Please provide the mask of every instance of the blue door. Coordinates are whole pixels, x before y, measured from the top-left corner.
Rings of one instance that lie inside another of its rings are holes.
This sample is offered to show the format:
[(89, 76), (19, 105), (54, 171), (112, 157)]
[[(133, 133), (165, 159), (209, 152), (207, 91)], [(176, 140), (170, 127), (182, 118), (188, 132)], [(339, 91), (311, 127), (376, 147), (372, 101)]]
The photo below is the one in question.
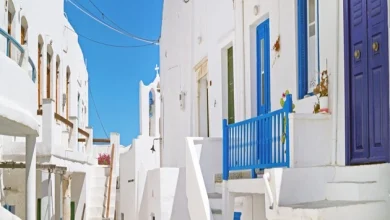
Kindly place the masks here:
[(240, 220), (241, 218), (241, 212), (234, 212), (234, 219), (232, 220)]
[[(270, 98), (270, 43), (269, 22), (269, 18), (263, 22), (257, 27), (257, 115), (261, 115), (269, 113), (271, 109)], [(264, 169), (266, 165), (271, 163), (271, 158), (272, 152), (271, 148), (272, 144), (272, 122), (270, 118), (266, 118), (259, 121), (257, 128), (258, 129), (257, 154), (257, 162), (265, 166), (259, 169)], [(252, 175), (256, 176), (253, 171)]]
[(267, 113), (270, 111), (270, 51), (269, 26), (269, 18), (263, 22), (257, 27), (257, 114), (259, 115)]
[(357, 164), (383, 162), (389, 161), (389, 90), (388, 43), (387, 0), (344, 0), (345, 44), (345, 58), (346, 128), (346, 160), (347, 164)]

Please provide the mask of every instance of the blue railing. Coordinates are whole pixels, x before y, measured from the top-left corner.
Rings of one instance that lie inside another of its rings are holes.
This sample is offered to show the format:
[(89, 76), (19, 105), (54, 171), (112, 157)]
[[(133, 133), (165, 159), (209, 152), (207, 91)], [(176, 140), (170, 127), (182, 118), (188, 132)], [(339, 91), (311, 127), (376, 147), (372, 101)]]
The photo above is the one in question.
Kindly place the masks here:
[(280, 167), (289, 167), (290, 160), (289, 143), (289, 123), (288, 114), (292, 112), (292, 95), (287, 95), (283, 108), (267, 114), (261, 115), (256, 117), (232, 124), (228, 124), (226, 119), (223, 120), (223, 179), (227, 180), (229, 176), (229, 171), (240, 170), (252, 170), (252, 176), (255, 177), (255, 169), (260, 169)]
[[(11, 49), (10, 46), (10, 42), (20, 51), (21, 55), (22, 58), (25, 52), (24, 48), (10, 35), (2, 29), (0, 27), (0, 34), (6, 38), (7, 39), (6, 54), (9, 58), (10, 56)], [(31, 58), (29, 56), (28, 61), (32, 68), (32, 79), (34, 83), (36, 79), (36, 69), (34, 64)]]

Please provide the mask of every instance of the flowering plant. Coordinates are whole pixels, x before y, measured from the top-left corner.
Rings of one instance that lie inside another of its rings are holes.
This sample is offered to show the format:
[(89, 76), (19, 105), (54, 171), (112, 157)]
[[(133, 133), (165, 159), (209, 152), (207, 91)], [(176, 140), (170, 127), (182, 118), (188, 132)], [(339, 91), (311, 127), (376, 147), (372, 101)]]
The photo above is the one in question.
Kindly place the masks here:
[(327, 97), (328, 95), (328, 75), (327, 70), (324, 70), (321, 74), (321, 79), (319, 84), (314, 88), (313, 92), (315, 95), (319, 95), (321, 97)]
[(108, 154), (102, 153), (104, 154), (100, 153), (98, 157), (98, 164), (101, 165), (110, 165), (110, 155)]
[[(283, 145), (285, 143), (286, 135), (287, 120), (285, 115), (283, 118), (282, 134), (281, 141)], [(283, 109), (284, 107), (286, 96), (290, 94), (289, 91), (290, 90), (286, 90), (282, 95), (281, 99), (280, 100), (280, 104)], [(295, 104), (292, 103), (292, 113), (295, 113), (294, 108), (295, 110)]]

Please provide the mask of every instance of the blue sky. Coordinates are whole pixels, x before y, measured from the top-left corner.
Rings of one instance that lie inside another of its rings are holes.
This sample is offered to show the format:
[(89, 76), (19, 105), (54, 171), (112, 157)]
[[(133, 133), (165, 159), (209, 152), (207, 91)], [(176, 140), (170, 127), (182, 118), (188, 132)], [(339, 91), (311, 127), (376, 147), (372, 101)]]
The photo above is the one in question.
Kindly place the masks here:
[[(153, 80), (156, 73), (154, 69), (156, 64), (159, 64), (159, 48), (155, 45), (137, 48), (115, 48), (97, 44), (83, 38), (79, 36), (79, 41), (88, 65), (89, 77), (89, 83), (100, 116), (107, 133), (114, 132), (119, 132), (121, 136), (121, 144), (126, 146), (131, 144), (132, 139), (139, 134), (139, 81), (142, 80), (147, 84)], [(156, 39), (160, 36), (163, 0), (90, 0), (107, 16), (122, 28), (135, 35), (149, 39)], [(77, 32), (95, 40), (118, 45), (140, 45), (145, 43), (134, 40), (113, 31), (100, 24), (81, 12), (71, 4), (65, 0), (65, 11), (71, 24)], [(94, 128), (94, 137), (101, 138), (106, 137), (98, 119), (90, 94), (89, 99), (89, 124)], [(99, 18), (103, 17), (92, 5), (89, 0), (71, 0), (75, 3), (83, 6)]]

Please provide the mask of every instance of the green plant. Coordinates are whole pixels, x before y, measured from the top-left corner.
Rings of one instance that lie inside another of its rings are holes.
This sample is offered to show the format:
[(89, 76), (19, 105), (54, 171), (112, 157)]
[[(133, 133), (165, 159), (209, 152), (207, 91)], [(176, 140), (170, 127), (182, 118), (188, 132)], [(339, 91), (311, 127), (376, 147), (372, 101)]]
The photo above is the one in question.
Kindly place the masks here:
[[(286, 116), (283, 117), (282, 135), (281, 140), (282, 144), (286, 143), (285, 142), (286, 136), (287, 120)], [(289, 92), (289, 90), (286, 90), (282, 95), (281, 99), (280, 100), (280, 104), (283, 109), (286, 101), (287, 100), (285, 100), (287, 96), (287, 95), (291, 94)], [(294, 108), (295, 110), (295, 104), (292, 103), (292, 113), (295, 113)]]
[(319, 97), (327, 97), (328, 95), (328, 75), (327, 70), (325, 70), (321, 73), (321, 77), (320, 82), (314, 89), (313, 92), (315, 95), (319, 95)]

